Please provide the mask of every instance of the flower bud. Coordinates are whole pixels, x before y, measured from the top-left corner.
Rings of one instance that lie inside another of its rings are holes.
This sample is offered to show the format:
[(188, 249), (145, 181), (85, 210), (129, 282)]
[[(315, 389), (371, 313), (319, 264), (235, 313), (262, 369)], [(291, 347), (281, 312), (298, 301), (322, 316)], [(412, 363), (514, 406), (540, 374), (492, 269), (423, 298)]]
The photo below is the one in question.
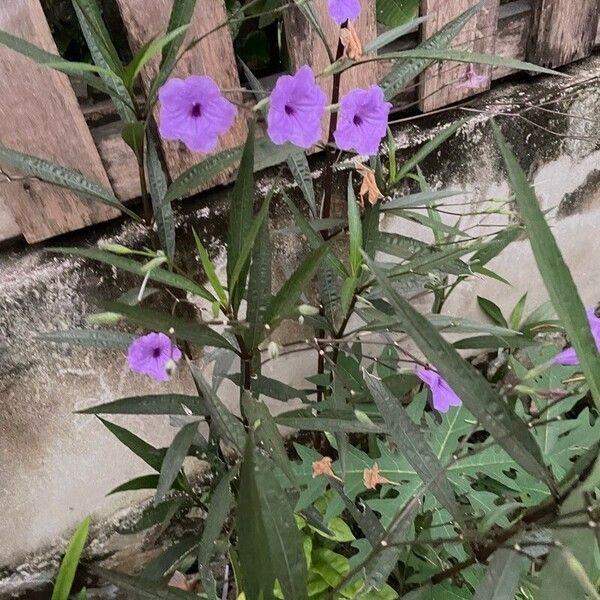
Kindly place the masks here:
[(317, 307), (311, 305), (305, 304), (301, 304), (303, 305), (298, 306), (298, 310), (302, 316), (314, 316), (318, 315), (320, 311)]
[(277, 342), (271, 341), (268, 345), (268, 351), (269, 357), (273, 360), (278, 358), (282, 349), (282, 348)]

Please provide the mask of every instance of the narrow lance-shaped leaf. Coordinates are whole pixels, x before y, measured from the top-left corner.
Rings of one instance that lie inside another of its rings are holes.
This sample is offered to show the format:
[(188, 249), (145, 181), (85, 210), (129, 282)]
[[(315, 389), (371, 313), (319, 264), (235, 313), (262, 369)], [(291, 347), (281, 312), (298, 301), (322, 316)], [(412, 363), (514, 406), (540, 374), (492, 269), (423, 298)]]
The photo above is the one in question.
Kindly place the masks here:
[(206, 415), (206, 409), (202, 400), (196, 396), (177, 394), (162, 394), (158, 395), (147, 395), (121, 398), (116, 400), (87, 408), (76, 412), (83, 414), (124, 414), (147, 415)]
[(268, 323), (272, 323), (282, 318), (292, 310), (297, 303), (302, 292), (310, 282), (315, 274), (321, 262), (329, 250), (327, 244), (323, 243), (320, 248), (313, 251), (309, 255), (284, 284), (277, 294), (273, 297), (266, 311), (265, 320)]
[[(403, 90), (407, 84), (421, 73), (434, 62), (433, 59), (422, 58), (414, 60), (405, 60), (399, 66), (394, 69), (380, 81), (379, 85), (383, 88), (386, 100), (391, 100)], [(418, 49), (437, 49), (447, 47), (452, 40), (457, 36), (467, 23), (481, 8), (480, 3), (470, 8), (446, 25), (438, 32), (419, 46)]]
[(363, 246), (362, 225), (357, 201), (352, 184), (352, 177), (350, 176), (348, 180), (347, 196), (349, 237), (350, 245), (350, 265), (352, 277), (356, 278), (360, 275), (362, 262), (361, 250)]
[[(148, 94), (148, 98), (153, 102), (156, 92), (169, 77), (175, 65), (178, 53), (184, 40), (184, 35), (169, 41), (162, 49), (162, 58), (159, 71), (152, 83), (151, 88)], [(191, 21), (196, 6), (197, 0), (178, 0), (174, 2), (169, 21), (167, 32), (171, 32), (183, 26), (188, 26)]]
[(486, 570), (484, 578), (477, 587), (473, 600), (504, 600), (510, 598), (514, 598), (518, 589), (522, 566), (525, 560), (522, 555), (511, 549), (499, 549), (493, 555)]
[(274, 589), (275, 580), (279, 581), (285, 598), (297, 600), (307, 600), (307, 574), (305, 558), (299, 531), (288, 499), (274, 475), (272, 463), (256, 451), (253, 434), (249, 434), (247, 438), (240, 475), (237, 527), (240, 564), (242, 584), (247, 600), (275, 600)]
[(147, 150), (146, 157), (149, 185), (154, 218), (160, 243), (167, 257), (172, 261), (175, 253), (176, 241), (175, 220), (171, 203), (165, 200), (168, 185), (166, 175), (158, 151), (158, 140), (154, 132), (149, 128), (146, 138), (146, 144)]
[(310, 209), (313, 217), (317, 217), (317, 211), (314, 187), (309, 164), (305, 153), (298, 151), (290, 155), (287, 160), (287, 164)]
[(90, 518), (86, 517), (78, 527), (71, 538), (68, 545), (59, 569), (54, 586), (51, 600), (68, 600), (69, 597), (81, 555), (87, 539), (90, 522)]
[(206, 250), (194, 228), (192, 226), (192, 231), (195, 241), (197, 250), (205, 275), (213, 288), (223, 306), (227, 306), (228, 302), (228, 297), (218, 277), (212, 262)]
[(485, 427), (500, 446), (520, 465), (535, 477), (554, 489), (554, 482), (543, 461), (539, 447), (525, 423), (513, 413), (477, 370), (463, 359), (449, 342), (443, 338), (432, 324), (393, 289), (386, 278), (369, 257), (364, 258), (397, 315), (401, 320), (403, 329), (410, 335), (420, 349), (479, 422)]
[(163, 499), (177, 478), (184, 461), (193, 442), (198, 428), (198, 420), (185, 425), (178, 431), (166, 452), (160, 471), (158, 484), (154, 501), (155, 505)]
[(202, 396), (211, 419), (210, 425), (215, 431), (218, 437), (226, 440), (230, 443), (241, 453), (245, 442), (245, 434), (244, 427), (240, 421), (234, 416), (222, 402), (206, 380), (199, 368), (189, 361), (187, 362), (198, 390)]
[(13, 165), (25, 174), (30, 175), (48, 183), (72, 190), (85, 198), (94, 200), (122, 211), (134, 219), (140, 222), (140, 217), (121, 203), (112, 192), (106, 189), (98, 183), (86, 177), (79, 171), (60, 166), (41, 158), (0, 146), (0, 160)]
[(247, 259), (238, 267), (238, 263), (242, 255), (245, 239), (251, 227), (252, 220), (254, 193), (254, 136), (255, 127), (253, 120), (250, 124), (236, 181), (231, 196), (227, 251), (227, 272), (228, 288), (230, 292), (230, 303), (235, 314), (238, 309), (244, 292), (234, 288), (233, 278), (235, 270), (239, 268), (237, 278), (245, 282), (248, 266)]
[(134, 335), (118, 331), (102, 330), (80, 329), (68, 329), (48, 332), (37, 335), (39, 339), (48, 342), (69, 344), (106, 349), (113, 348), (127, 348), (135, 338)]
[(51, 252), (82, 257), (98, 261), (115, 267), (118, 269), (135, 274), (143, 278), (147, 276), (151, 280), (159, 282), (169, 286), (177, 288), (206, 299), (212, 302), (214, 299), (208, 291), (191, 280), (181, 275), (158, 268), (153, 269), (149, 271), (144, 270), (142, 264), (134, 260), (110, 252), (95, 248), (65, 248), (58, 247), (49, 249)]
[(555, 238), (552, 234), (535, 195), (513, 153), (505, 141), (497, 125), (493, 122), (494, 132), (501, 150), (521, 217), (527, 229), (533, 253), (546, 288), (556, 311), (575, 349), (582, 369), (586, 377), (596, 407), (600, 408), (600, 356), (590, 329), (583, 304), (570, 271), (564, 260)]
[(120, 303), (110, 302), (105, 305), (108, 310), (123, 315), (132, 321), (151, 330), (158, 330), (168, 333), (172, 330), (175, 337), (200, 346), (205, 346), (225, 348), (235, 351), (230, 342), (224, 337), (212, 329), (208, 325), (172, 316), (168, 313), (149, 309), (144, 309), (134, 306), (130, 306)]
[(169, 202), (184, 197), (192, 193), (195, 189), (208, 182), (222, 171), (237, 161), (242, 155), (242, 147), (234, 147), (215, 154), (196, 164), (185, 171), (169, 186), (164, 201)]
[(430, 484), (430, 489), (442, 506), (444, 506), (464, 530), (466, 526), (463, 513), (457, 502), (452, 488), (444, 472), (443, 466), (415, 424), (398, 401), (393, 399), (389, 391), (380, 379), (363, 369), (363, 375), (366, 385), (389, 429), (390, 435), (409, 463), (425, 484)]

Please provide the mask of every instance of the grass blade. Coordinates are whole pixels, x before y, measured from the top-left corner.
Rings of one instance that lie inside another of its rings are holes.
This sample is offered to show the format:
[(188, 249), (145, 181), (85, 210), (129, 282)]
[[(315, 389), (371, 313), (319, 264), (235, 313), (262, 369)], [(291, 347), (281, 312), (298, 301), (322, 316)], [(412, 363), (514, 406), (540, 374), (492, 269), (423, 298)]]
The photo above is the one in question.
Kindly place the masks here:
[(86, 517), (78, 527), (69, 542), (63, 559), (60, 566), (53, 590), (51, 600), (68, 600), (71, 590), (81, 555), (87, 539), (90, 522), (90, 518)]

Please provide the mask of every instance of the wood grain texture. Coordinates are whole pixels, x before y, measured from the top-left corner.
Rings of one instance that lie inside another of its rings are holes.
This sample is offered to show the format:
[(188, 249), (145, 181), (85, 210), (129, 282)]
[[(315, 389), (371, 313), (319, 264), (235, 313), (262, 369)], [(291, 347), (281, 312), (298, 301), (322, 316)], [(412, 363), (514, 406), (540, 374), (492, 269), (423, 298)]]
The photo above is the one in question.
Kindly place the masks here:
[(532, 0), (533, 14), (533, 25), (531, 29), (530, 42), (528, 56), (529, 60), (543, 66), (554, 68), (580, 59), (590, 55), (594, 46), (598, 29), (600, 9), (600, 0)]
[[(498, 24), (495, 47), (495, 53), (502, 57), (513, 58), (524, 61), (527, 59), (527, 47), (531, 27), (532, 13), (528, 0), (519, 0), (501, 7)], [(504, 67), (492, 67), (492, 80), (503, 78), (515, 72), (514, 70)]]
[[(197, 45), (180, 59), (172, 76), (183, 77), (193, 74), (211, 76), (223, 90), (240, 89), (240, 84), (229, 27), (225, 26), (207, 35), (212, 30), (226, 21), (227, 17), (224, 0), (199, 0), (186, 35), (184, 46), (196, 38), (206, 35)], [(174, 0), (117, 0), (132, 51), (137, 51), (143, 44), (165, 33)], [(174, 179), (185, 170), (203, 159), (206, 155), (189, 152), (181, 142), (162, 141), (169, 174)], [(221, 137), (217, 151), (243, 144), (247, 131), (243, 112), (241, 110), (231, 129)], [(143, 70), (142, 81), (147, 91), (153, 76), (157, 71), (159, 61), (158, 57)], [(241, 104), (241, 93), (227, 93), (228, 98), (237, 104)], [(222, 183), (228, 179), (230, 173), (223, 173), (213, 183)], [(154, 114), (158, 121), (158, 106)]]
[[(296, 7), (290, 6), (284, 12), (284, 23), (291, 67), (294, 72), (305, 65), (309, 65), (313, 70), (317, 74), (329, 65), (329, 58), (322, 40)], [(373, 62), (346, 70), (341, 76), (340, 97), (349, 91), (356, 88), (366, 88), (379, 80), (379, 63)], [(377, 30), (375, 8), (375, 1), (362, 0), (363, 9), (359, 18), (354, 22), (354, 26), (363, 45), (377, 37)], [(340, 28), (329, 15), (327, 5), (327, 0), (315, 0), (313, 5), (318, 15), (331, 51), (335, 56), (338, 43)], [(318, 79), (319, 84), (325, 92), (328, 99), (331, 99), (332, 77)], [(329, 122), (329, 116), (324, 117), (324, 125)]]
[[(35, 65), (32, 61), (0, 45), (0, 144), (19, 151), (39, 156), (64, 166), (76, 169), (110, 189), (109, 181), (67, 76), (47, 68)], [(0, 192), (28, 242), (35, 242), (118, 216), (119, 212), (103, 205), (81, 199), (67, 190), (33, 180), (2, 184)], [(24, 38), (52, 53), (58, 53), (42, 10), (39, 0), (20, 0), (13, 2), (0, 2), (0, 29)], [(15, 169), (5, 164), (3, 170), (13, 179), (22, 177)]]
[[(436, 63), (422, 74), (420, 88), (420, 109), (426, 112), (454, 103), (489, 89), (491, 82), (491, 66), (477, 65), (473, 67), (478, 75), (486, 75), (486, 81), (477, 89), (470, 89), (459, 86), (465, 80), (470, 65), (445, 61)], [(483, 7), (467, 24), (451, 44), (451, 48), (467, 51), (493, 53), (495, 49), (495, 41), (498, 22), (499, 0), (485, 0)], [(429, 17), (422, 27), (422, 39), (426, 40), (439, 31), (449, 22), (471, 7), (477, 4), (479, 0), (422, 0), (422, 14)]]

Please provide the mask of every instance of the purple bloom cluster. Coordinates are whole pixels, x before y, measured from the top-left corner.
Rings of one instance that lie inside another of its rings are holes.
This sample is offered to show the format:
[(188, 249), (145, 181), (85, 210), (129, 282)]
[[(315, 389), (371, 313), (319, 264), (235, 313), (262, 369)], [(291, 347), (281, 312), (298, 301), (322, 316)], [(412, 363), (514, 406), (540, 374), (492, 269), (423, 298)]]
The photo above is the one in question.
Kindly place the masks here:
[(168, 381), (170, 374), (170, 370), (174, 367), (174, 363), (178, 361), (182, 358), (182, 354), (179, 348), (173, 344), (170, 338), (165, 333), (150, 333), (134, 340), (129, 347), (128, 352), (128, 361), (131, 371), (136, 373), (148, 375), (153, 378), (160, 381)]
[[(167, 82), (160, 90), (160, 132), (163, 138), (181, 140), (193, 152), (211, 152), (216, 148), (218, 137), (226, 132), (232, 124), (236, 114), (236, 108), (222, 96), (216, 83), (208, 77), (191, 76), (184, 80), (175, 78)], [(271, 95), (267, 119), (267, 134), (276, 145), (290, 142), (302, 148), (309, 148), (322, 139), (322, 120), (325, 113), (326, 97), (322, 89), (317, 85), (314, 74), (309, 66), (304, 66), (293, 75), (285, 75), (279, 78)], [(341, 150), (354, 150), (361, 154), (376, 155), (380, 143), (386, 132), (388, 116), (392, 105), (385, 101), (383, 90), (374, 84), (369, 89), (354, 89), (341, 99), (338, 125), (333, 137)]]
[[(575, 350), (573, 347), (569, 347), (553, 357), (552, 361), (554, 364), (558, 364), (566, 366), (579, 365), (579, 360)], [(589, 308), (586, 312), (592, 335), (595, 341), (598, 351), (600, 351), (600, 319), (596, 316), (594, 308)]]
[(450, 387), (446, 381), (435, 371), (428, 369), (418, 369), (415, 374), (429, 387), (432, 393), (433, 407), (441, 413), (446, 413), (450, 407), (457, 407), (462, 405), (462, 401)]

